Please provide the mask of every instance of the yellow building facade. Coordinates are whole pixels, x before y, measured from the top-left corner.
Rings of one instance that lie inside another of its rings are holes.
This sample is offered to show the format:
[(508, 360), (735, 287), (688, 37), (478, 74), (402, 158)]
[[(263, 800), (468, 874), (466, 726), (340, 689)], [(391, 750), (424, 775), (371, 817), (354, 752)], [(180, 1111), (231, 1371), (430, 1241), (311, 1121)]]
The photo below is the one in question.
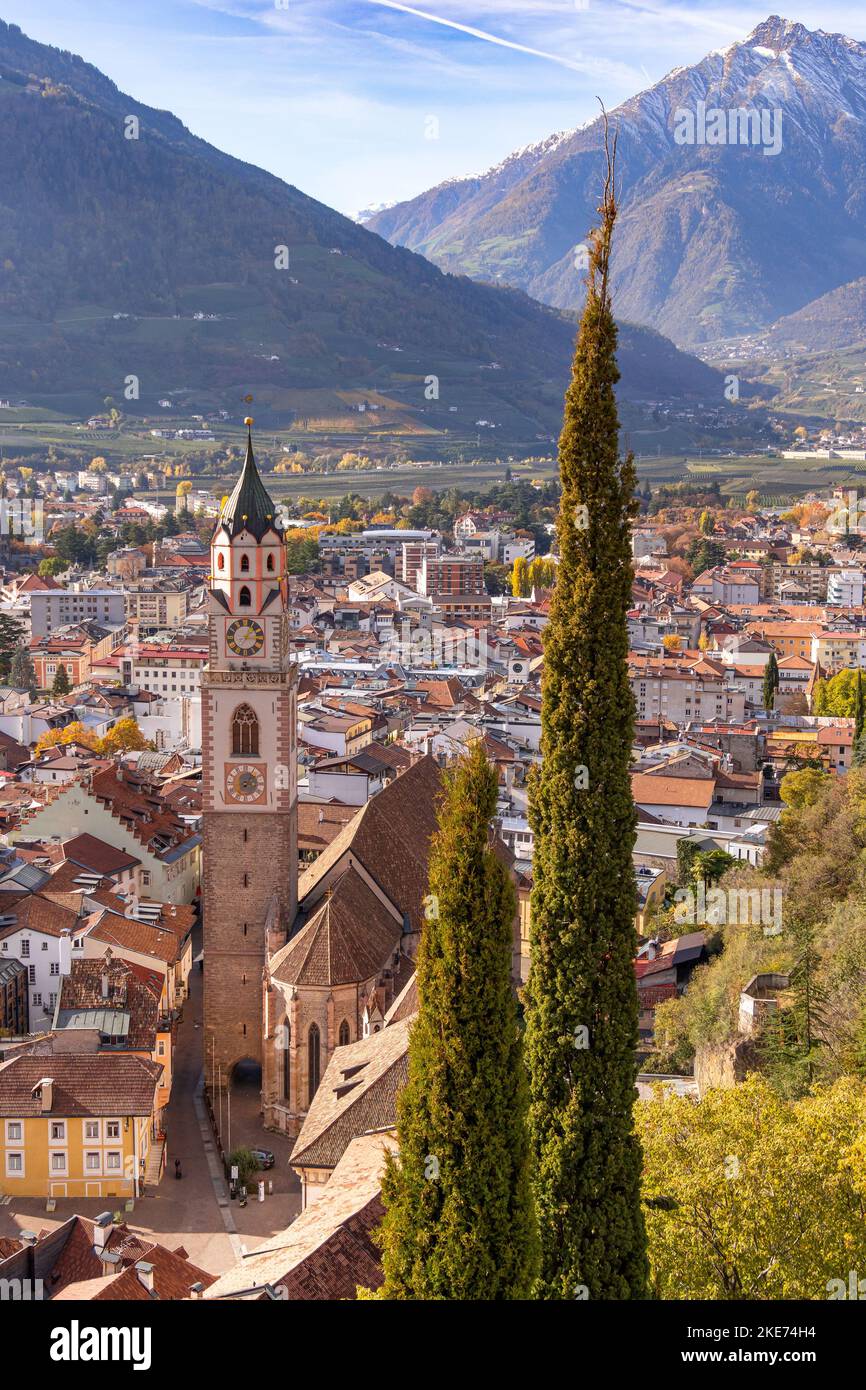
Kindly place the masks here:
[(157, 1134), (156, 1107), (161, 1068), (148, 1059), (131, 1055), (96, 1054), (18, 1056), (0, 1066), (0, 1193), (11, 1196), (57, 1198), (125, 1198), (139, 1196), (150, 1150)]

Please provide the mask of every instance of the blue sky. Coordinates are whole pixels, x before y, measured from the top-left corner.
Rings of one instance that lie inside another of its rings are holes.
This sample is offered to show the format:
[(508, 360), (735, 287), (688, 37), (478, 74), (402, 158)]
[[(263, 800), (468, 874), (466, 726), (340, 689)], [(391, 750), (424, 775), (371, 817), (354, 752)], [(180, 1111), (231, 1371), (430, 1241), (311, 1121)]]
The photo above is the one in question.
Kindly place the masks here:
[[(0, 15), (36, 39), (78, 52), (142, 102), (174, 111), (195, 133), (238, 157), (256, 163), (351, 216), (366, 206), (408, 197), (448, 177), (480, 172), (516, 148), (593, 117), (599, 95), (609, 108), (680, 66), (742, 37), (778, 5), (646, 0), (135, 0), (0, 0)], [(781, 9), (788, 19), (866, 39), (866, 8), (855, 3), (836, 5), (831, 1)]]

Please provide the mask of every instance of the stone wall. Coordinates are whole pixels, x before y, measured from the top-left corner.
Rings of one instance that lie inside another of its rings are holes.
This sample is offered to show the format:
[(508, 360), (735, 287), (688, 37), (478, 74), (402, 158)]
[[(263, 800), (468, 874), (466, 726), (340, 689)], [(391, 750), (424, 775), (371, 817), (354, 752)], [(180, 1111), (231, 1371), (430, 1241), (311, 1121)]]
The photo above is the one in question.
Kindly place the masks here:
[(707, 1046), (698, 1049), (695, 1056), (694, 1074), (700, 1096), (710, 1089), (728, 1089), (743, 1081), (749, 1073), (760, 1070), (760, 1058), (758, 1049), (752, 1040), (739, 1038), (732, 1042), (716, 1046)]
[(273, 894), (278, 894), (287, 922), (291, 921), (296, 908), (297, 826), (295, 813), (266, 814), (240, 811), (206, 812), (203, 817), (204, 878), (202, 903), (204, 959), (204, 1049), (210, 1066), (215, 1038), (215, 1065), (223, 1065), (223, 1077), (237, 1061), (247, 1057), (262, 1064), (262, 973), (266, 958), (265, 925)]

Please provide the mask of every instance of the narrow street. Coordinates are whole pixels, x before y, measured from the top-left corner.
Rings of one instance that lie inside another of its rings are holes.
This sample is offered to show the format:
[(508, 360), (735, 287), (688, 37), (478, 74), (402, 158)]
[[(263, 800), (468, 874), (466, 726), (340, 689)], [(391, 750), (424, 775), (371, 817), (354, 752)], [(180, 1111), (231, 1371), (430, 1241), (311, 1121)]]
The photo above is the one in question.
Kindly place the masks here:
[[(250, 1195), (245, 1208), (229, 1198), (203, 1100), (197, 1093), (203, 1079), (202, 974), (196, 959), (190, 978), (190, 991), (178, 1029), (171, 1099), (165, 1113), (166, 1167), (158, 1187), (147, 1189), (126, 1219), (131, 1227), (151, 1236), (171, 1250), (182, 1244), (192, 1262), (217, 1275), (233, 1264), (244, 1249), (252, 1249), (288, 1225), (301, 1209), (300, 1182), (287, 1165), (292, 1141), (265, 1131), (261, 1124), (257, 1076), (240, 1076), (232, 1091), (232, 1146), (262, 1147), (275, 1153), (275, 1167), (259, 1175), (274, 1188), (262, 1203)], [(111, 1205), (106, 1199), (58, 1198), (55, 1212), (46, 1214), (44, 1198), (31, 1197), (0, 1206), (0, 1235), (16, 1235), (21, 1229), (51, 1230), (75, 1214), (94, 1217)], [(193, 954), (197, 958), (201, 948), (201, 926), (193, 932)], [(174, 1161), (180, 1158), (183, 1178), (175, 1180)]]

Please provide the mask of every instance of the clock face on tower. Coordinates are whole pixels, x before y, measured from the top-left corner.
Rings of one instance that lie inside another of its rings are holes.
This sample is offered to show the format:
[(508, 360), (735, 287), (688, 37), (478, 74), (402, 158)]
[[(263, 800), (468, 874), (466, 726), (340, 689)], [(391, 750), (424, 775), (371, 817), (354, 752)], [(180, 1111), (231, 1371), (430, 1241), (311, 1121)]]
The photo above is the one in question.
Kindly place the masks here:
[(258, 622), (250, 619), (237, 619), (229, 624), (226, 634), (227, 647), (238, 656), (248, 656), (257, 654), (261, 649), (264, 643), (264, 630)]
[(242, 804), (258, 802), (264, 794), (266, 785), (264, 771), (254, 764), (241, 763), (233, 766), (228, 770), (226, 777), (226, 791), (231, 799)]

